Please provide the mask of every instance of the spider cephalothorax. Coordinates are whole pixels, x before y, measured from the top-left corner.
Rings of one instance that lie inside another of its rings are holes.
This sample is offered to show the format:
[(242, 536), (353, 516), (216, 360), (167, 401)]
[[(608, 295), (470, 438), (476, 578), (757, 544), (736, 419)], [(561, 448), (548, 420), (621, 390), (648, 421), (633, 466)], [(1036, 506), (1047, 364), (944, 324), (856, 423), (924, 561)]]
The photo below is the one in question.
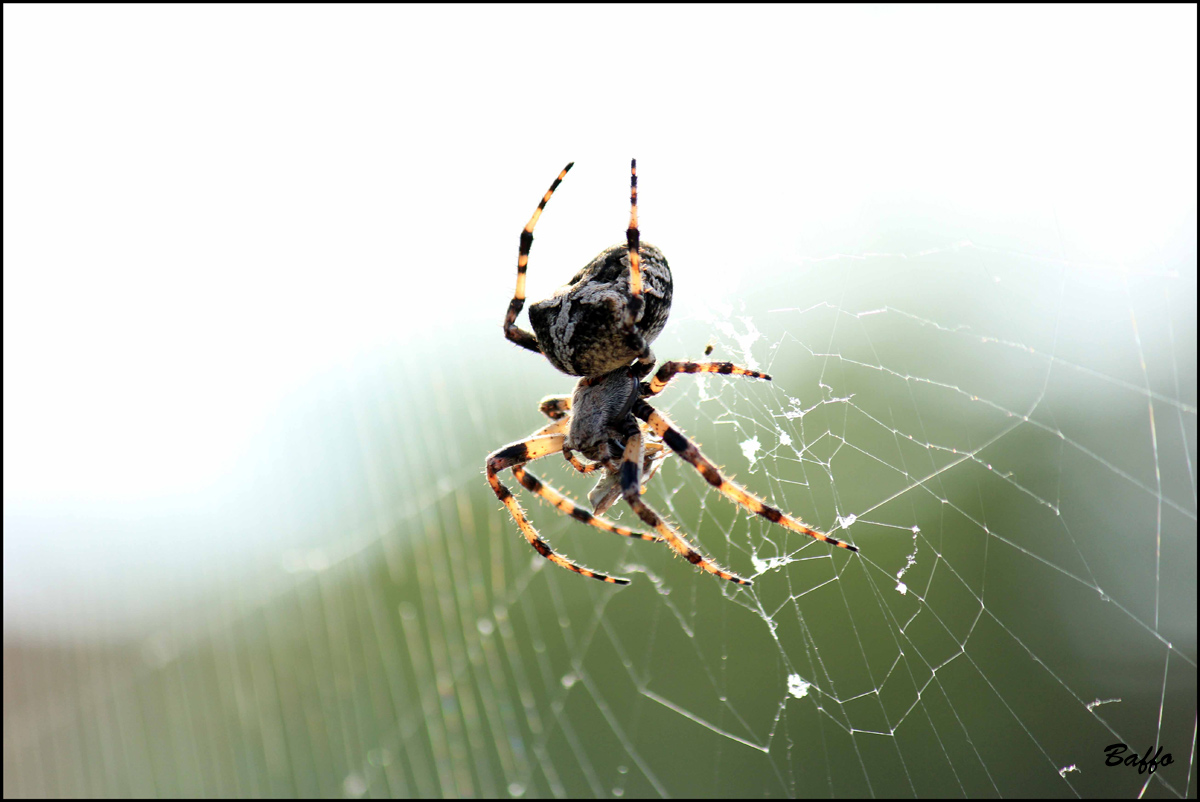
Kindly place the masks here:
[[(551, 196), (573, 164), (568, 164), (548, 190), (520, 236), (517, 287), (503, 323), (506, 338), (544, 356), (560, 371), (581, 377), (572, 395), (543, 398), (539, 410), (553, 421), (530, 436), (489, 454), (485, 468), (488, 482), (533, 548), (552, 562), (577, 573), (611, 583), (627, 584), (629, 580), (593, 572), (555, 553), (539, 535), (510, 491), (499, 480), (498, 473), (510, 468), (520, 484), (583, 523), (627, 537), (664, 542), (691, 563), (719, 577), (747, 586), (752, 582), (728, 572), (699, 553), (642, 499), (643, 488), (669, 450), (693, 466), (716, 491), (752, 512), (793, 531), (857, 552), (856, 548), (817, 531), (764, 502), (722, 476), (719, 470), (646, 399), (658, 394), (677, 373), (712, 373), (770, 379), (768, 375), (726, 362), (666, 362), (648, 382), (655, 361), (649, 346), (665, 326), (671, 305), (672, 277), (665, 256), (655, 247), (641, 243), (637, 220), (636, 160), (631, 163), (631, 216), (625, 244), (607, 248), (549, 299), (530, 305), (530, 319), (536, 335), (518, 328), (515, 322), (525, 303), (525, 278), (534, 227)], [(595, 513), (589, 512), (524, 469), (527, 462), (559, 452), (580, 473), (602, 472), (589, 498)], [(655, 533), (635, 532), (598, 516), (622, 498)]]

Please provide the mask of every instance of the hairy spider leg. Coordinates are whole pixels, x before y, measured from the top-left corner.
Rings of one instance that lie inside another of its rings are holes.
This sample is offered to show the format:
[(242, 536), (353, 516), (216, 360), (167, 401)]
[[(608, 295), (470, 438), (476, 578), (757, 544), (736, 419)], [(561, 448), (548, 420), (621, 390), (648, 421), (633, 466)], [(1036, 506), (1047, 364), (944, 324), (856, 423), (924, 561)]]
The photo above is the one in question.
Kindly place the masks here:
[(615, 524), (602, 517), (593, 514), (575, 503), (559, 491), (528, 471), (522, 465), (517, 465), (512, 468), (514, 475), (524, 487), (540, 496), (563, 513), (587, 525), (628, 538), (654, 542), (658, 542), (664, 539), (659, 535), (635, 531)]
[(738, 366), (728, 362), (709, 362), (671, 361), (663, 364), (649, 383), (643, 385), (643, 397), (648, 397), (660, 393), (674, 376), (680, 373), (692, 374), (699, 373), (713, 373), (725, 375), (735, 375), (763, 379), (769, 381), (773, 378), (770, 375)]
[(516, 318), (524, 306), (526, 273), (529, 254), (533, 240), (533, 230), (547, 203), (567, 173), (574, 166), (571, 161), (560, 173), (543, 197), (537, 208), (522, 232), (520, 239), (516, 288), (505, 317), (504, 330), (506, 338), (520, 346), (538, 353), (542, 353), (540, 346), (532, 333), (521, 329), (515, 325)]
[(554, 420), (537, 430), (525, 440), (532, 438), (555, 434), (565, 434), (570, 422), (569, 419), (564, 419)]
[[(545, 540), (540, 537), (512, 492), (498, 480), (498, 473), (509, 468), (514, 468), (514, 474), (522, 484), (580, 522), (627, 537), (651, 540), (658, 540), (655, 536), (634, 532), (584, 510), (528, 472), (518, 471), (525, 463), (560, 451), (565, 437), (562, 433), (539, 434), (500, 448), (488, 456), (485, 466), (487, 480), (496, 495), (505, 506), (528, 542), (543, 557), (568, 570), (602, 581), (615, 584), (629, 584), (629, 579), (608, 576), (583, 567), (556, 553)], [(561, 421), (547, 425), (542, 431), (566, 425)]]
[(648, 423), (650, 427), (672, 450), (696, 469), (708, 483), (729, 499), (762, 517), (791, 530), (828, 543), (835, 546), (857, 552), (858, 548), (812, 529), (785, 513), (768, 505), (738, 485), (723, 477), (711, 461), (704, 457), (696, 446), (674, 427), (668, 419), (643, 400), (639, 400), (633, 410), (635, 415)]
[(642, 319), (644, 310), (642, 277), (640, 267), (640, 234), (638, 226), (637, 203), (637, 186), (636, 159), (632, 159), (631, 164), (631, 192), (630, 196), (631, 210), (629, 226), (626, 233), (630, 267), (630, 301), (628, 305), (629, 319), (627, 324), (630, 328)]
[(641, 471), (643, 463), (643, 436), (639, 429), (627, 441), (620, 469), (623, 494), (626, 501), (646, 524), (656, 530), (672, 549), (696, 566), (723, 579), (746, 586), (753, 585), (752, 581), (732, 574), (704, 556), (693, 547), (641, 499)]

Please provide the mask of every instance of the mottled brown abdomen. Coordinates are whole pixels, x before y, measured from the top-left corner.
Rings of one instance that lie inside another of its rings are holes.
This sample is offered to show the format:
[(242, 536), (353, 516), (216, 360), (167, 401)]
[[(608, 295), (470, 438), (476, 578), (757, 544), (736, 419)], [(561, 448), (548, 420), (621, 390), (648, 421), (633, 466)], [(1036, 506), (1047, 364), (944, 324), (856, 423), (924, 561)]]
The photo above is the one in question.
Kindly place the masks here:
[[(640, 356), (640, 344), (624, 328), (626, 309), (630, 298), (628, 249), (625, 244), (607, 248), (549, 298), (530, 306), (529, 317), (542, 352), (557, 369), (574, 376), (599, 376), (628, 365)], [(646, 346), (661, 333), (669, 315), (672, 297), (672, 277), (667, 261), (656, 247), (642, 242), (639, 250), (643, 285), (644, 313), (635, 330)]]

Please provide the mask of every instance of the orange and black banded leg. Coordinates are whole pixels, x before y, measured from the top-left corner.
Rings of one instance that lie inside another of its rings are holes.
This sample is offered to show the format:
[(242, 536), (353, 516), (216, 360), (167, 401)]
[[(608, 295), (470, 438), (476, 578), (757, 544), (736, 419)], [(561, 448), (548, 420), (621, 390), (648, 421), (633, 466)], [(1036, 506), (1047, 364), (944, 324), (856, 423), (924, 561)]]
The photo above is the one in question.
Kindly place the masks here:
[(534, 335), (516, 326), (515, 321), (524, 305), (527, 263), (533, 239), (533, 230), (548, 201), (573, 165), (573, 161), (563, 169), (543, 197), (533, 215), (523, 230), (520, 239), (516, 288), (504, 320), (504, 331), (507, 339), (531, 351), (541, 353), (541, 349)]
[(758, 515), (791, 530), (844, 549), (857, 552), (857, 547), (838, 540), (808, 527), (798, 520), (767, 504), (736, 484), (722, 476), (713, 463), (703, 456), (697, 447), (674, 427), (667, 418), (644, 401), (639, 401), (632, 410), (636, 416), (647, 422), (653, 432), (677, 454), (696, 468), (706, 481), (729, 499)]
[(631, 193), (630, 197), (631, 209), (630, 222), (626, 233), (630, 267), (630, 300), (627, 308), (629, 313), (628, 325), (630, 329), (641, 320), (644, 311), (643, 286), (640, 265), (640, 232), (638, 227), (636, 158), (631, 163)]
[(523, 486), (539, 496), (563, 513), (587, 525), (628, 538), (657, 542), (664, 539), (657, 535), (635, 531), (618, 525), (581, 507), (558, 490), (542, 481), (540, 478), (525, 470), (524, 466), (518, 465), (512, 468), (514, 475)]
[(640, 431), (630, 436), (627, 442), (620, 468), (621, 485), (625, 500), (642, 520), (651, 527), (669, 544), (671, 548), (695, 566), (726, 580), (746, 586), (753, 585), (752, 581), (732, 574), (704, 556), (693, 547), (641, 499), (641, 476), (643, 461), (643, 438)]
[(735, 365), (729, 362), (708, 362), (672, 361), (663, 364), (649, 383), (643, 385), (643, 397), (648, 397), (660, 393), (674, 376), (681, 373), (691, 374), (702, 373), (712, 373), (724, 375), (734, 375), (762, 379), (770, 381), (772, 377), (768, 374)]
[(574, 572), (605, 582), (616, 584), (629, 584), (628, 579), (604, 575), (581, 566), (554, 552), (548, 543), (540, 537), (511, 491), (498, 480), (498, 472), (560, 451), (565, 435), (559, 434), (533, 437), (507, 445), (490, 454), (485, 464), (487, 480), (496, 495), (505, 506), (528, 542), (538, 553), (555, 564)]

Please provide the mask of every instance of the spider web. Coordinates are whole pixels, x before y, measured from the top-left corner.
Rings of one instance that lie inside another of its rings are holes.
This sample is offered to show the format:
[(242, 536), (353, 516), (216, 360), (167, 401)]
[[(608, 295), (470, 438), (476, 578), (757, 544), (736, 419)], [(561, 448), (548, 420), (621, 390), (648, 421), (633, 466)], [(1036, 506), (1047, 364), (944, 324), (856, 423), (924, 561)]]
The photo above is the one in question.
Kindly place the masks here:
[[(724, 358), (774, 374), (772, 384), (715, 376), (677, 377), (655, 403), (745, 487), (862, 550), (853, 556), (737, 511), (680, 460), (668, 459), (646, 496), (713, 559), (756, 580), (750, 592), (700, 573), (659, 544), (626, 541), (564, 519), (532, 497), (523, 502), (554, 546), (591, 567), (633, 577), (620, 591), (554, 568), (528, 549), (480, 476), (481, 455), (540, 426), (530, 400), (566, 387), (542, 364), (521, 373), (474, 374), (458, 342), (425, 384), (414, 354), (370, 353), (289, 400), (238, 475), (216, 490), (223, 526), (280, 532), (284, 558), (271, 551), (234, 581), (218, 568), (145, 637), (56, 643), (5, 637), (5, 795), (737, 796), (1194, 794), (1196, 716), (1195, 272), (1137, 271), (961, 242), (925, 251), (836, 254), (789, 265), (737, 290), (737, 306), (683, 306), (655, 347), (662, 358)], [(1140, 755), (1159, 744), (1175, 761), (1151, 773), (1104, 765), (1104, 748), (1119, 741)], [(583, 498), (588, 485), (551, 459), (533, 471)], [(790, 297), (825, 298), (804, 307), (778, 303)], [(230, 499), (256, 488), (240, 512)]]

